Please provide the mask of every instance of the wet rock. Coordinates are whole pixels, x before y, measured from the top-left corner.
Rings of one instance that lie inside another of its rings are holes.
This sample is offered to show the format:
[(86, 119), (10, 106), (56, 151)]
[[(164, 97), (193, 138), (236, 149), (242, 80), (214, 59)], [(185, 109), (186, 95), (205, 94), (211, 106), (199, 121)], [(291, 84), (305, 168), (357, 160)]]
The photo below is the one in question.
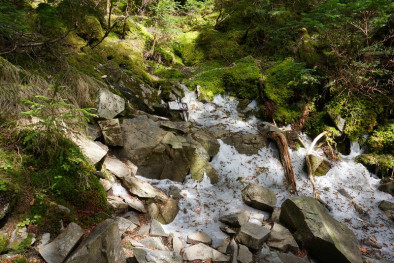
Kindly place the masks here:
[(182, 257), (176, 252), (168, 251), (152, 250), (144, 248), (133, 248), (133, 252), (138, 263), (182, 263)]
[(236, 237), (236, 241), (237, 241), (244, 245), (248, 247), (256, 250), (260, 248), (264, 242), (268, 239), (270, 232), (270, 231), (262, 226), (250, 223), (247, 223), (243, 225), (242, 224), (241, 228)]
[(102, 133), (104, 137), (105, 144), (109, 146), (123, 146), (124, 144), (121, 127), (119, 121), (119, 119), (110, 119), (112, 120), (107, 120), (99, 121), (98, 123), (102, 131)]
[[(311, 154), (310, 157), (311, 166), (313, 173), (314, 176), (323, 176), (331, 169), (331, 165), (330, 162), (323, 158), (317, 155)], [(305, 166), (305, 170), (307, 169)]]
[(201, 231), (193, 233), (189, 235), (188, 234), (187, 241), (190, 244), (194, 244), (201, 243), (208, 244), (208, 245), (212, 244), (212, 240), (210, 236), (207, 234)]
[(377, 188), (381, 191), (391, 194), (393, 197), (394, 195), (394, 180), (392, 181), (391, 181), (385, 184), (380, 185), (380, 186)]
[(256, 184), (250, 184), (244, 188), (241, 193), (243, 201), (248, 205), (254, 208), (259, 209), (263, 211), (272, 212), (277, 202), (275, 194), (270, 190), (266, 188)]
[(379, 203), (379, 207), (386, 215), (390, 220), (394, 221), (394, 203), (387, 201), (384, 200)]
[(94, 228), (87, 238), (81, 244), (76, 251), (73, 252), (66, 262), (67, 263), (92, 262), (115, 263), (124, 263), (126, 259), (122, 248), (121, 239), (117, 222), (112, 219), (106, 219)]
[(144, 247), (152, 249), (160, 250), (165, 251), (169, 251), (168, 247), (165, 246), (161, 238), (159, 237), (148, 237), (141, 240), (140, 239), (140, 243), (144, 245)]
[(183, 260), (187, 260), (191, 261), (196, 260), (205, 260), (210, 259), (214, 262), (222, 262), (222, 261), (226, 262), (230, 260), (230, 257), (225, 255), (214, 249), (202, 243), (198, 243), (198, 244), (188, 247), (184, 249), (183, 258)]
[(84, 233), (81, 227), (74, 223), (70, 223), (65, 230), (50, 243), (46, 245), (40, 247), (39, 250), (40, 255), (44, 258), (46, 262), (51, 263), (62, 263), (73, 249), (83, 237)]
[(160, 236), (167, 237), (168, 235), (164, 230), (161, 224), (156, 220), (152, 220), (151, 225), (150, 231), (150, 235), (155, 236)]
[(246, 246), (240, 245), (239, 244), (239, 249), (237, 258), (240, 263), (252, 263), (253, 261), (253, 255)]
[(305, 247), (312, 255), (322, 262), (350, 262), (354, 263), (362, 261), (358, 243), (354, 233), (343, 224), (337, 221), (328, 214), (320, 203), (316, 199), (309, 197), (295, 197), (286, 200), (281, 207), (280, 221), (292, 231), (297, 242)]
[(271, 230), (270, 235), (267, 242), (267, 245), (285, 252), (290, 249), (291, 250), (298, 250), (298, 245), (289, 230), (283, 226), (277, 223), (273, 223), (275, 224)]
[(115, 116), (124, 111), (125, 107), (125, 100), (119, 96), (105, 89), (101, 89), (99, 93), (98, 99), (97, 114), (100, 118), (109, 119), (113, 119)]
[(223, 138), (223, 142), (229, 145), (234, 146), (237, 151), (242, 154), (251, 155), (257, 154), (259, 150), (267, 144), (266, 139), (260, 135), (250, 134), (234, 134), (236, 135), (228, 136)]
[(231, 227), (240, 227), (244, 224), (248, 222), (250, 217), (250, 213), (246, 211), (242, 211), (242, 212), (237, 213), (224, 216), (220, 218), (219, 217), (219, 221)]

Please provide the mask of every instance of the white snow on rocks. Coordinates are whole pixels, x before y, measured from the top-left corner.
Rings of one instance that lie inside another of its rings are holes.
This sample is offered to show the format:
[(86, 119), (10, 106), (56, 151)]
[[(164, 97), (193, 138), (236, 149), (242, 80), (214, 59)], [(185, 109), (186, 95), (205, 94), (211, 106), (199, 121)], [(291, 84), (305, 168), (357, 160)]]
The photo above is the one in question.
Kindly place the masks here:
[[(186, 240), (187, 235), (199, 231), (204, 231), (212, 237), (214, 247), (220, 244), (227, 236), (218, 228), (223, 224), (218, 221), (219, 217), (244, 210), (248, 210), (252, 214), (265, 214), (242, 203), (241, 190), (248, 182), (259, 184), (274, 191), (278, 199), (277, 208), (290, 196), (284, 185), (285, 178), (276, 147), (272, 144), (266, 148), (262, 148), (256, 155), (248, 156), (238, 153), (235, 148), (220, 141), (220, 151), (213, 159), (211, 163), (218, 172), (220, 177), (219, 181), (216, 185), (212, 185), (207, 177), (199, 184), (188, 176), (184, 184), (163, 180), (153, 180), (145, 179), (158, 188), (166, 191), (173, 185), (179, 188), (183, 197), (179, 203), (180, 211), (175, 219), (171, 224), (163, 226), (166, 232), (172, 232)], [(362, 164), (355, 163), (354, 158), (360, 153), (360, 149), (353, 145), (351, 154), (343, 157), (342, 161), (338, 161), (326, 175), (321, 177), (315, 177), (316, 185), (321, 197), (332, 209), (330, 213), (333, 217), (347, 225), (356, 235), (361, 245), (363, 240), (372, 237), (384, 247), (376, 253), (388, 259), (394, 260), (393, 233), (392, 223), (378, 207), (378, 203), (382, 200), (387, 200), (393, 202), (392, 196), (377, 190), (380, 181), (374, 178)], [(204, 103), (197, 101), (194, 93), (185, 89), (185, 96), (182, 101), (188, 103), (190, 120), (198, 126), (209, 129), (219, 126), (231, 132), (244, 132), (257, 134), (257, 125), (259, 121), (255, 118), (245, 122), (239, 119), (236, 109), (238, 102), (234, 99), (221, 96), (216, 96), (212, 103)], [(312, 187), (303, 168), (305, 160), (306, 149), (302, 148), (296, 151), (290, 151), (298, 189), (300, 195), (312, 196)], [(365, 217), (354, 210), (353, 203), (337, 191), (343, 188), (362, 209), (368, 213)], [(305, 135), (300, 135), (308, 145), (310, 141)], [(315, 151), (318, 155), (322, 151)]]

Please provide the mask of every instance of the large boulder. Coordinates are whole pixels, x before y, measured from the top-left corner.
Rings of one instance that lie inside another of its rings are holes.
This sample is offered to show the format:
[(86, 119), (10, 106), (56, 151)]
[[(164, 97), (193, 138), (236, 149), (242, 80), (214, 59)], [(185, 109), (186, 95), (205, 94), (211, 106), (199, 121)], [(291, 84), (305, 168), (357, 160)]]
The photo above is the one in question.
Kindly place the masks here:
[(275, 194), (270, 190), (269, 189), (259, 185), (255, 184), (250, 184), (243, 188), (241, 193), (243, 201), (248, 205), (254, 208), (259, 209), (263, 211), (271, 212), (273, 211), (277, 201)]
[(218, 175), (216, 171), (209, 162), (210, 156), (202, 145), (190, 136), (186, 135), (180, 135), (160, 128), (159, 123), (145, 116), (139, 116), (133, 119), (125, 119), (121, 125), (125, 144), (120, 153), (126, 157), (139, 167), (139, 174), (145, 177), (153, 179), (167, 179), (182, 182), (191, 170), (192, 177), (198, 180), (202, 180), (203, 174), (206, 173), (213, 183), (218, 182)]
[(98, 225), (97, 225), (90, 234), (83, 242), (73, 254), (67, 259), (66, 263), (96, 262), (97, 263), (124, 263), (126, 260), (123, 250), (121, 242), (121, 236), (119, 231), (118, 224), (115, 220), (111, 219), (107, 219)]
[(99, 121), (98, 123), (102, 131), (102, 132), (104, 139), (106, 145), (111, 146), (123, 146), (124, 144), (119, 119), (110, 119), (112, 120), (107, 120)]
[(101, 89), (99, 92), (97, 105), (97, 115), (101, 118), (108, 119), (112, 119), (120, 113), (124, 111), (125, 107), (125, 100), (121, 97), (115, 94), (114, 94), (106, 89)]
[(358, 263), (362, 262), (361, 254), (359, 248), (356, 237), (352, 231), (343, 224), (337, 221), (326, 212), (324, 208), (316, 199), (309, 197), (302, 196), (288, 199), (282, 204), (280, 217), (280, 221), (292, 231), (297, 242), (307, 249), (311, 255), (315, 257), (322, 262), (347, 262)]
[(46, 262), (51, 263), (62, 263), (73, 249), (83, 237), (84, 233), (81, 227), (74, 223), (70, 223), (65, 230), (50, 243), (44, 246), (40, 246), (39, 251), (40, 255), (44, 258)]

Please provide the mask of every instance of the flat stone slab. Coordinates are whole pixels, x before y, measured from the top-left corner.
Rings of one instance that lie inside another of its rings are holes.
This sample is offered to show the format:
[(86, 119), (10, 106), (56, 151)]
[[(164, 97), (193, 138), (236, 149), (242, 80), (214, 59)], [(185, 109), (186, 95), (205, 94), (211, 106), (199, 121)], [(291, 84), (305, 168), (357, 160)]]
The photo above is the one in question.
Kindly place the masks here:
[(113, 93), (106, 89), (100, 89), (98, 98), (97, 115), (102, 118), (109, 119), (113, 119), (115, 116), (124, 111), (125, 107), (125, 100), (121, 97)]
[(277, 200), (275, 194), (270, 190), (269, 189), (259, 185), (255, 184), (250, 184), (244, 188), (241, 193), (243, 201), (248, 205), (252, 207), (260, 210), (269, 212), (273, 212), (274, 208), (276, 205)]
[(250, 217), (250, 213), (246, 211), (242, 211), (242, 212), (237, 213), (224, 216), (220, 218), (219, 217), (219, 221), (231, 227), (239, 227), (244, 224), (248, 222)]
[(269, 230), (262, 226), (251, 223), (247, 223), (243, 225), (242, 226), (239, 232), (236, 237), (236, 240), (240, 243), (250, 248), (257, 250), (257, 249), (261, 248), (262, 244), (268, 239), (270, 232)]
[(240, 263), (252, 263), (253, 261), (253, 255), (246, 246), (242, 245), (239, 245), (239, 249), (237, 258)]
[(205, 233), (200, 231), (201, 232), (196, 232), (189, 235), (188, 234), (187, 241), (188, 243), (193, 244), (201, 243), (208, 244), (212, 244), (212, 240), (210, 236), (209, 235)]
[(160, 222), (154, 219), (153, 219), (151, 223), (150, 231), (150, 235), (155, 236), (160, 236), (167, 237), (168, 235), (164, 230)]
[(84, 233), (81, 227), (74, 223), (70, 223), (62, 233), (58, 236), (50, 243), (46, 245), (40, 247), (39, 250), (40, 255), (44, 258), (46, 262), (51, 263), (62, 263), (82, 238)]
[(179, 253), (170, 251), (166, 251), (154, 250), (143, 248), (133, 248), (133, 252), (136, 259), (138, 263), (182, 263), (182, 258)]
[(188, 261), (197, 260), (204, 260), (211, 259), (213, 262), (218, 261), (222, 261), (226, 262), (230, 260), (230, 257), (225, 255), (218, 251), (202, 243), (201, 243), (185, 248), (184, 251), (183, 256), (183, 260), (190, 260)]
[(269, 237), (267, 243), (268, 246), (279, 249), (280, 250), (285, 252), (290, 249), (291, 250), (296, 250), (299, 248), (298, 245), (293, 236), (288, 229), (281, 225), (277, 223), (274, 223), (274, 225), (272, 229)]

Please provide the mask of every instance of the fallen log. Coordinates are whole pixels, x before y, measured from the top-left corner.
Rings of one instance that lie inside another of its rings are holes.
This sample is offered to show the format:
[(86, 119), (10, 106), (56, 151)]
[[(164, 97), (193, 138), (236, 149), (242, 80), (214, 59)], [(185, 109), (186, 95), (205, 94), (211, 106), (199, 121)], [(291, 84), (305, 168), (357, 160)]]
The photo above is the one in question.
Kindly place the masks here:
[(290, 157), (287, 140), (284, 134), (275, 126), (271, 124), (267, 123), (262, 123), (265, 125), (259, 127), (259, 132), (267, 136), (271, 139), (275, 141), (280, 153), (280, 158), (285, 174), (287, 180), (291, 191), (298, 195), (295, 177)]

